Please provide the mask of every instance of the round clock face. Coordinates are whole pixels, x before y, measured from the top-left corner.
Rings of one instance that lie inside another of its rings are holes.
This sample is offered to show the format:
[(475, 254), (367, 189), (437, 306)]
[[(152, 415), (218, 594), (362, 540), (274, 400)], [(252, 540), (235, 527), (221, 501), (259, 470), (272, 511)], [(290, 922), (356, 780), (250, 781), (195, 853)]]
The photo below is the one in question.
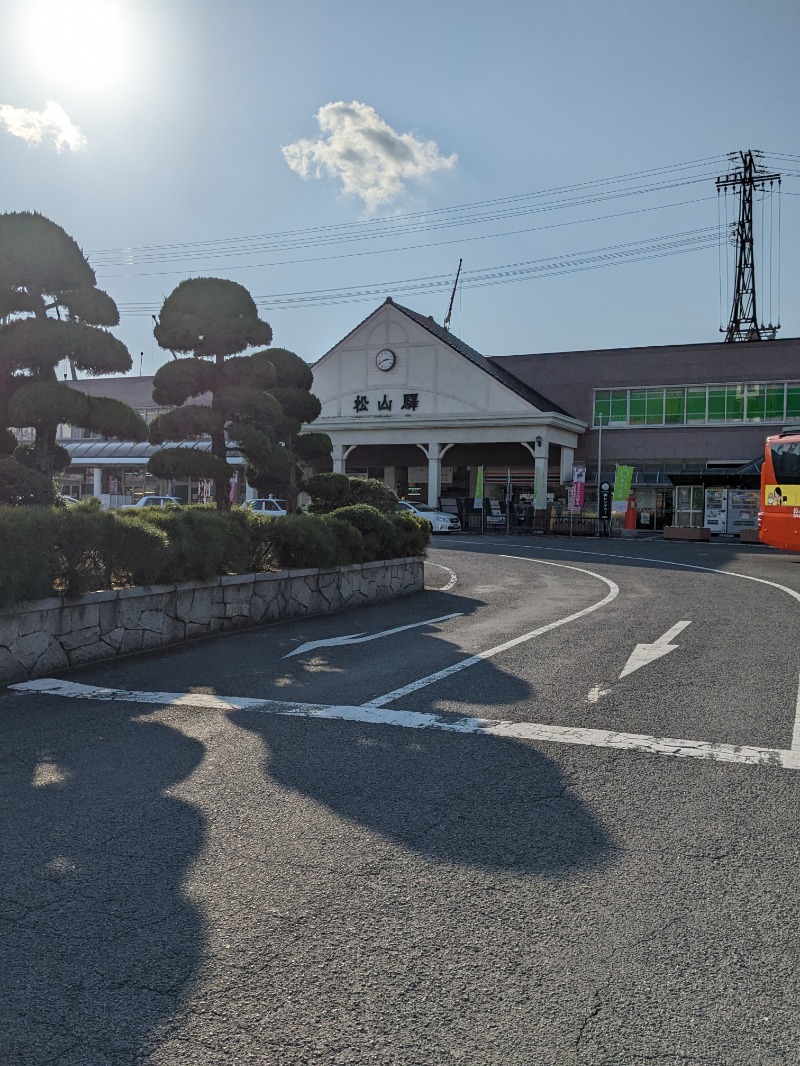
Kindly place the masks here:
[(383, 371), (388, 371), (392, 369), (396, 362), (396, 356), (393, 350), (387, 348), (378, 352), (376, 356), (376, 364), (379, 369)]

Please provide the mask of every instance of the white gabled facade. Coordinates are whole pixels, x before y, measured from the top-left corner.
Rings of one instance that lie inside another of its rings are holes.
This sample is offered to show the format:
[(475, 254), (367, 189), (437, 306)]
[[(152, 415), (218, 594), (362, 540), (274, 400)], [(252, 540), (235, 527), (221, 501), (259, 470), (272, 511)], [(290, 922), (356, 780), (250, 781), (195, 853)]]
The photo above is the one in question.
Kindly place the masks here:
[(314, 365), (314, 391), (323, 406), (320, 417), (307, 429), (328, 434), (333, 442), (333, 471), (346, 472), (347, 457), (357, 446), (415, 445), (428, 464), (428, 502), (435, 507), (441, 490), (441, 462), (453, 445), (520, 444), (532, 455), (536, 472), (536, 507), (545, 507), (549, 446), (560, 446), (562, 480), (569, 480), (576, 443), (586, 424), (558, 409), (548, 411), (546, 402), (517, 380), (498, 369), (437, 324), (388, 300)]

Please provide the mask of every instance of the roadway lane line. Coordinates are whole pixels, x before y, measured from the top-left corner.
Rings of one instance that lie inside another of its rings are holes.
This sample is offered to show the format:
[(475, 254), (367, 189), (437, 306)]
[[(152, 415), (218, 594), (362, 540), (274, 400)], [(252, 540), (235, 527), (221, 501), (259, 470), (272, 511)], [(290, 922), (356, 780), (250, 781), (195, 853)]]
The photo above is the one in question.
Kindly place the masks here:
[(736, 764), (770, 766), (777, 768), (800, 769), (800, 760), (792, 751), (751, 746), (739, 746), (700, 741), (598, 730), (475, 718), (444, 718), (434, 714), (368, 706), (335, 706), (283, 702), (242, 697), (228, 697), (194, 693), (145, 692), (89, 686), (58, 679), (39, 679), (8, 687), (23, 694), (46, 694), (78, 699), (156, 705), (163, 708), (189, 708), (227, 712), (246, 711), (311, 719), (340, 720), (413, 729), (434, 729), (439, 731), (544, 743), (556, 743), (633, 751), (683, 758), (694, 758)]
[(595, 572), (578, 567), (555, 563), (545, 560), (531, 560), (526, 557), (510, 556), (500, 556), (504, 558), (513, 559), (571, 570), (591, 576), (608, 586), (610, 591), (603, 599), (577, 612), (517, 637), (413, 682), (367, 701), (363, 706), (368, 707), (377, 707), (385, 705), (467, 668), (477, 664), (591, 613), (613, 601), (619, 594), (619, 588), (615, 582)]
[(425, 562), (425, 566), (433, 566), (445, 570), (450, 576), (448, 581), (443, 587), (427, 586), (430, 590), (444, 592), (448, 591), (457, 583), (457, 575), (452, 569), (442, 564), (436, 563), (426, 559)]
[[(775, 588), (787, 594), (800, 603), (800, 593), (778, 582), (725, 570), (681, 562), (634, 555), (625, 555), (569, 548), (557, 548), (535, 545), (529, 545), (530, 549), (544, 551), (595, 556), (615, 560), (638, 561), (647, 562), (717, 574), (751, 581)], [(798, 666), (798, 687), (795, 705), (795, 714), (792, 733), (791, 751), (796, 759), (800, 761), (800, 660)], [(523, 559), (528, 557), (502, 556), (508, 558), (519, 558)], [(544, 562), (544, 560), (529, 560)]]

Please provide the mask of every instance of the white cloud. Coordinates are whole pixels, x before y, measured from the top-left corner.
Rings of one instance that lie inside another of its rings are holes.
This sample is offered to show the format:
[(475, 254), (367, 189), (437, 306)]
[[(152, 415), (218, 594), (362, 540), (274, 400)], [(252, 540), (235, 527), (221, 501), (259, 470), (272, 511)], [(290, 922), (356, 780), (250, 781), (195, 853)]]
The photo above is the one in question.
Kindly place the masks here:
[(44, 110), (37, 111), (0, 104), (0, 126), (13, 136), (19, 137), (33, 145), (39, 145), (44, 140), (50, 140), (58, 152), (64, 147), (76, 152), (88, 142), (79, 128), (73, 124), (61, 106), (53, 101), (46, 101)]
[(303, 178), (320, 177), (326, 174), (340, 179), (343, 193), (361, 198), (369, 211), (392, 202), (405, 188), (408, 182), (421, 179), (438, 170), (452, 168), (457, 161), (457, 155), (442, 157), (435, 141), (420, 141), (410, 133), (399, 134), (381, 118), (372, 107), (356, 101), (345, 103), (340, 101), (329, 103), (320, 108), (316, 116), (322, 135), (316, 140), (300, 140), (281, 149), (288, 166)]

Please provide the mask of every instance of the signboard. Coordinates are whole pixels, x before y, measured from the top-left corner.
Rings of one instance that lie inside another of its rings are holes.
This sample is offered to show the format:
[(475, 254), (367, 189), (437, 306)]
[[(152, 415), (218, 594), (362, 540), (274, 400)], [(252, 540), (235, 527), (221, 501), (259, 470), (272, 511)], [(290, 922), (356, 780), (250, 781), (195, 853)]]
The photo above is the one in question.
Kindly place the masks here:
[(599, 495), (599, 503), (598, 518), (605, 520), (610, 520), (612, 512), (612, 489), (610, 483), (605, 481), (601, 483)]
[(705, 514), (704, 525), (713, 533), (727, 533), (727, 512), (728, 490), (721, 488), (716, 489), (706, 489), (705, 494)]
[(613, 497), (614, 501), (627, 502), (630, 493), (634, 468), (626, 465), (617, 465), (616, 470)]
[(571, 499), (571, 508), (579, 509), (584, 505), (585, 495), (586, 468), (585, 464), (573, 464), (573, 483)]
[[(408, 466), (408, 481), (413, 484), (424, 483), (428, 483), (429, 470), (427, 465)], [(443, 485), (452, 485), (453, 482), (454, 466), (441, 466), (440, 473), (440, 483)]]

